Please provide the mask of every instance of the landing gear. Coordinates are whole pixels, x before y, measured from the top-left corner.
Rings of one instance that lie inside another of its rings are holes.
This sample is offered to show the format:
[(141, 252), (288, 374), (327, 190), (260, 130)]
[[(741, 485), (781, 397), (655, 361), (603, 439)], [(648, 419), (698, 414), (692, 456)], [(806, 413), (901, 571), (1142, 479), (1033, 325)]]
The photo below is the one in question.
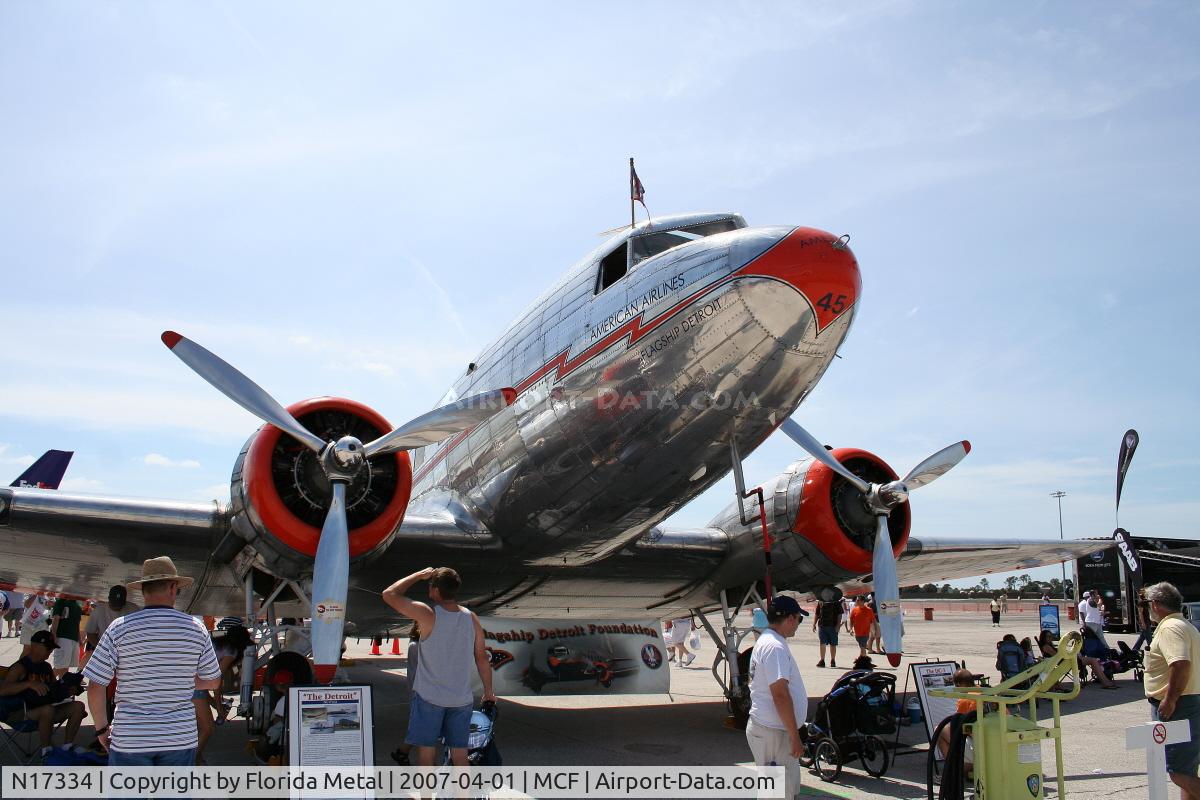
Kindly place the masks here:
[(720, 592), (722, 623), (720, 634), (713, 626), (703, 612), (696, 611), (696, 615), (715, 645), (716, 653), (712, 667), (712, 674), (723, 692), (729, 709), (733, 725), (744, 729), (749, 718), (750, 696), (748, 675), (749, 651), (738, 653), (742, 642), (753, 629), (749, 628), (739, 629), (736, 625), (738, 615), (745, 608), (752, 606), (763, 608), (763, 601), (756, 586), (751, 586), (736, 605), (731, 608), (726, 590)]

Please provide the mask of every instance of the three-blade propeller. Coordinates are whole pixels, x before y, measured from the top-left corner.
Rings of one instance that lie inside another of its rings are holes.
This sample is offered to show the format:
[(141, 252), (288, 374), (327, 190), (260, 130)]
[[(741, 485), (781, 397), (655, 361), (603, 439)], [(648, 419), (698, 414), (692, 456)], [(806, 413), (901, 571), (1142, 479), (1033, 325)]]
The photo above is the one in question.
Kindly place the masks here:
[(878, 520), (872, 557), (873, 583), (884, 649), (892, 666), (899, 666), (902, 652), (902, 624), (896, 563), (886, 521), (892, 509), (907, 501), (911, 490), (927, 485), (946, 473), (970, 452), (970, 442), (962, 441), (949, 446), (927, 458), (912, 469), (903, 479), (883, 484), (870, 483), (851, 472), (833, 457), (831, 453), (800, 425), (789, 418), (780, 426), (784, 433), (814, 458), (844, 478), (860, 492), (865, 505)]
[(346, 487), (364, 465), (366, 459), (432, 444), (478, 425), (514, 401), (517, 394), (510, 387), (471, 396), (428, 412), (366, 444), (349, 435), (334, 442), (325, 442), (303, 427), (289, 412), (249, 378), (211, 352), (176, 332), (166, 331), (161, 338), (168, 348), (198, 375), (250, 413), (281, 430), (315, 452), (333, 491), (315, 556), (312, 595), (312, 637), (314, 665), (317, 679), (325, 684), (331, 681), (339, 659), (344, 627), (350, 560), (345, 500)]

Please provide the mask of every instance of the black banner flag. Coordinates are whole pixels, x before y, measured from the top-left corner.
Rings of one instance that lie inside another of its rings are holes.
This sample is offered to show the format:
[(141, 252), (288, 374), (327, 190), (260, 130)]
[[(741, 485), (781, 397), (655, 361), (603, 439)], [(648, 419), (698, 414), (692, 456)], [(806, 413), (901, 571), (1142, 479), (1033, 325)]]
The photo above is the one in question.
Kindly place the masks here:
[(1143, 585), (1140, 559), (1128, 533), (1125, 529), (1119, 527), (1114, 531), (1113, 538), (1117, 548), (1125, 564), (1132, 581), (1132, 589), (1134, 597), (1137, 598)]
[(1138, 433), (1134, 429), (1130, 429), (1123, 436), (1119, 452), (1117, 470), (1116, 497), (1116, 512), (1119, 517), (1119, 505), (1126, 474), (1133, 456), (1139, 443)]

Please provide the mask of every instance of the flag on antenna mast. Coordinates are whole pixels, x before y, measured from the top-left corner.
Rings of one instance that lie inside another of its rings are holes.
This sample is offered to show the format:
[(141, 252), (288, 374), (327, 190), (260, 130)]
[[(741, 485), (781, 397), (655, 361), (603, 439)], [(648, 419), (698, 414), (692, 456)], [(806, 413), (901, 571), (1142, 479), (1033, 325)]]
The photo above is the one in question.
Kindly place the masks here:
[(640, 202), (645, 210), (649, 221), (649, 211), (644, 201), (645, 189), (636, 172), (634, 164), (634, 160), (631, 156), (629, 160), (630, 164), (630, 189), (631, 227), (635, 226), (635, 213), (634, 202)]
[(636, 172), (633, 159), (631, 157), (630, 162), (630, 178), (631, 200), (639, 202), (645, 207), (644, 199), (645, 189)]

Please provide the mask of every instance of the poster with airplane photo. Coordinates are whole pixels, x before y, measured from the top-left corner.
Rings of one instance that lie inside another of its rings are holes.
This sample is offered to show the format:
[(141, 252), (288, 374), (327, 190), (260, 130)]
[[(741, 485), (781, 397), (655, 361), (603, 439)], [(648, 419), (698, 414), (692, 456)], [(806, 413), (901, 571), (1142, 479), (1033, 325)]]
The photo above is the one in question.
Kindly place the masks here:
[(287, 712), (290, 732), (289, 753), (290, 765), (312, 767), (373, 767), (373, 731), (371, 687), (366, 685), (348, 685), (335, 687), (290, 687)]
[(957, 700), (948, 698), (931, 696), (929, 692), (936, 689), (953, 689), (953, 676), (959, 667), (956, 662), (929, 662), (912, 664), (913, 677), (921, 705), (928, 737), (932, 738), (936, 725), (943, 719), (955, 713)]

